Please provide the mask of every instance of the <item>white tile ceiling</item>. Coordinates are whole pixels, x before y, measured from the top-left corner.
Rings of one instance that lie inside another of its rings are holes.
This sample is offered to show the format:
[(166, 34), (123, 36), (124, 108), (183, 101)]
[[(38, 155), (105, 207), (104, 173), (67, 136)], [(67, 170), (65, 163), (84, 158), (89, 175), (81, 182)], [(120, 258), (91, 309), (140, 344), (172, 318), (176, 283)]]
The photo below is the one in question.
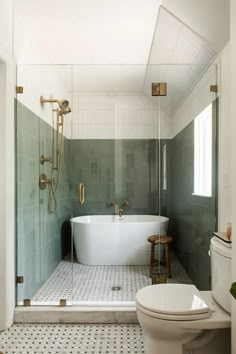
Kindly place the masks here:
[(158, 19), (153, 39), (152, 49), (150, 53), (149, 64), (196, 64), (207, 65), (216, 53), (214, 49), (210, 47), (208, 43), (194, 32), (190, 28), (186, 26), (178, 19), (161, 6), (159, 13)]

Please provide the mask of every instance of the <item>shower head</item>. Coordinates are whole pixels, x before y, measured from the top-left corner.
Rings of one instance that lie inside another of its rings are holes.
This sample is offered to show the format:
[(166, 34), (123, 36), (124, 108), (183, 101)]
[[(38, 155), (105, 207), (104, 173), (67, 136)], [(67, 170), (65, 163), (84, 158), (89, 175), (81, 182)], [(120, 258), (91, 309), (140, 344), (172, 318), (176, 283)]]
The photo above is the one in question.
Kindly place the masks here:
[(59, 107), (63, 110), (69, 108), (69, 101), (65, 99), (60, 100), (62, 101), (58, 101)]

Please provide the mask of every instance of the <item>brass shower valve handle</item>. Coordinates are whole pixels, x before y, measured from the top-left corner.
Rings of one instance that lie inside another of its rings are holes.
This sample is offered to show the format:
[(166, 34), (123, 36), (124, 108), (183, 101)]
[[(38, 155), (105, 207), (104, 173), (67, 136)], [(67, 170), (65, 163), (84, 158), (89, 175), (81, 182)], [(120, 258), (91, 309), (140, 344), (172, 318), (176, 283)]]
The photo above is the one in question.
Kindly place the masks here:
[(116, 206), (117, 204), (117, 202), (116, 201), (112, 201), (111, 204), (111, 206)]
[(129, 202), (128, 201), (124, 201), (123, 203), (123, 207), (125, 207), (129, 206)]
[(50, 162), (51, 164), (52, 161), (51, 156), (47, 156), (49, 157), (42, 155), (40, 157), (40, 163), (43, 164), (46, 162)]
[(39, 187), (41, 190), (45, 190), (46, 189), (48, 184), (50, 185), (55, 184), (55, 182), (54, 178), (48, 179), (46, 175), (45, 174), (41, 174), (39, 177)]

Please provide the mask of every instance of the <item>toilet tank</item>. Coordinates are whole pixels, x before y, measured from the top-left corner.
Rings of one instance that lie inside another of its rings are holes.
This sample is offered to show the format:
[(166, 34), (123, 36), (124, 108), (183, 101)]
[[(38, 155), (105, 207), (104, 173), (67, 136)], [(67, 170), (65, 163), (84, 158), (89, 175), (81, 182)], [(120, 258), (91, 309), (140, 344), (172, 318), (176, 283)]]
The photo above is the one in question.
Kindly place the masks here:
[(222, 239), (222, 241), (216, 237), (212, 237), (210, 244), (211, 266), (211, 278), (212, 294), (217, 303), (224, 309), (228, 312), (231, 312), (231, 297), (229, 292), (231, 285), (231, 263), (232, 253), (231, 244), (225, 243)]

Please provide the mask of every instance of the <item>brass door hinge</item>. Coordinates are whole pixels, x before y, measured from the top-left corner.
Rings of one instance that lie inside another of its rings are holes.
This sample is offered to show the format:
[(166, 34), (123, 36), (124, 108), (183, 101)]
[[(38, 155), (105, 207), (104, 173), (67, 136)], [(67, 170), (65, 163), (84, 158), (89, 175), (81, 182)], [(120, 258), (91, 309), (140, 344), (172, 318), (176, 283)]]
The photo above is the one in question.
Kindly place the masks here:
[(211, 85), (210, 88), (210, 92), (212, 92), (217, 93), (218, 91), (218, 86), (216, 85)]
[(59, 302), (59, 306), (62, 307), (66, 307), (67, 305), (67, 300), (65, 299), (60, 299)]
[(167, 83), (152, 83), (152, 96), (167, 96)]
[(163, 273), (164, 274), (153, 274), (152, 277), (152, 284), (158, 284), (167, 283), (167, 274)]
[(24, 88), (21, 86), (16, 86), (16, 93), (19, 94), (23, 94)]
[(24, 299), (23, 302), (23, 306), (31, 306), (31, 300), (29, 299)]
[(16, 276), (16, 283), (18, 284), (20, 284), (24, 283), (24, 277), (22, 276)]

